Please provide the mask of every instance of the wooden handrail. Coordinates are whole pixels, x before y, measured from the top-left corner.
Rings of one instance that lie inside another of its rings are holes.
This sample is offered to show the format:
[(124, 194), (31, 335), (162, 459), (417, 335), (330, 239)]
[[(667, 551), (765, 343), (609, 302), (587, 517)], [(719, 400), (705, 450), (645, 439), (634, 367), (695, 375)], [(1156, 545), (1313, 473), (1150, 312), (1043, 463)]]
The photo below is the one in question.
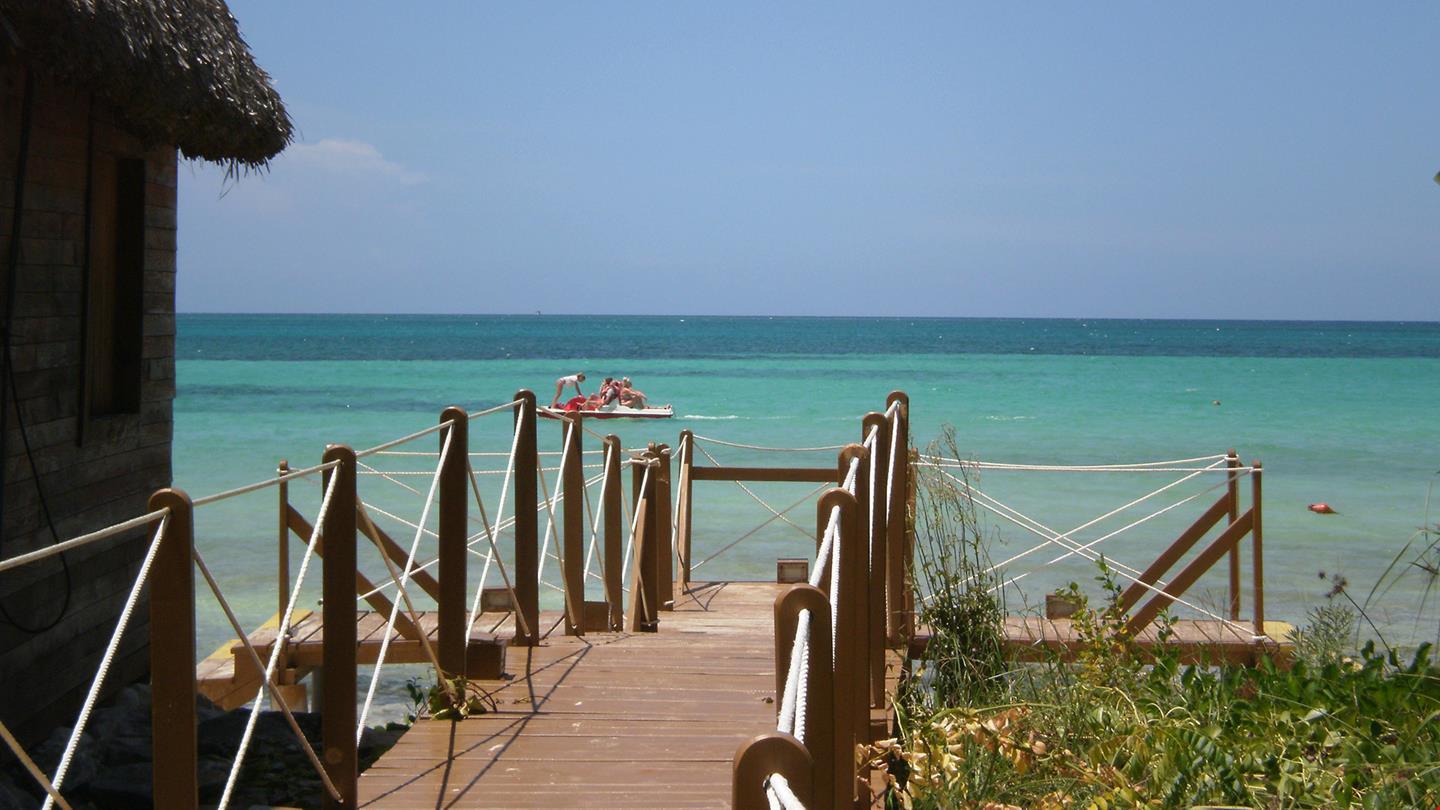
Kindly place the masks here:
[(1161, 554), (1140, 575), (1137, 582), (1129, 586), (1123, 593), (1116, 610), (1122, 614), (1130, 610), (1150, 589), (1145, 585), (1153, 585), (1210, 530), (1229, 514), (1231, 504), (1228, 495), (1218, 499)]
[[(408, 552), (397, 543), (394, 539), (369, 517), (363, 503), (357, 503), (358, 529), (397, 565), (403, 566), (408, 558)], [(426, 570), (416, 570), (411, 572), (411, 581), (420, 586), (430, 597), (438, 602), (440, 598), (440, 589), (438, 581)], [(304, 523), (303, 530), (295, 530), (298, 536), (309, 539), (309, 523)]]
[[(377, 613), (388, 616), (394, 608), (394, 602), (376, 590), (377, 586), (357, 568), (354, 574), (354, 583), (358, 593), (365, 594), (364, 599)], [(286, 504), (287, 523), (291, 531), (308, 540), (313, 531), (313, 525), (291, 505)], [(420, 631), (403, 611), (396, 614), (395, 629), (406, 638), (418, 641)], [(325, 556), (324, 537), (316, 539), (315, 554), (321, 558)], [(366, 529), (374, 523), (367, 520), (359, 520), (356, 525)], [(357, 517), (362, 509), (357, 503)], [(365, 529), (365, 536), (370, 537), (371, 533)], [(402, 566), (405, 561), (405, 556), (399, 561)], [(376, 527), (376, 533), (384, 534)], [(284, 616), (283, 607), (279, 615)]]
[(691, 472), (692, 481), (733, 481), (766, 482), (828, 483), (839, 483), (834, 469), (827, 468), (710, 466), (695, 465)]
[(1126, 631), (1133, 636), (1152, 622), (1160, 613), (1180, 596), (1226, 553), (1235, 547), (1243, 536), (1251, 531), (1256, 512), (1253, 506), (1234, 523), (1230, 525), (1157, 594), (1136, 611), (1126, 623)]

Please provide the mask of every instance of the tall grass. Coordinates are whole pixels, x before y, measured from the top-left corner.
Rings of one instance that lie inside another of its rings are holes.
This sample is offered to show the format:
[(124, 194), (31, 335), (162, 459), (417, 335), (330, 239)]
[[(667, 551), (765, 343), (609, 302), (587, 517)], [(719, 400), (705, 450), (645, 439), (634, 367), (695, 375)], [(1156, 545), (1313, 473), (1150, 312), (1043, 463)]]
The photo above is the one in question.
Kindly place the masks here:
[[(1440, 668), (1431, 663), (1428, 643), (1407, 660), (1368, 644), (1355, 651), (1358, 611), (1335, 594), (1310, 612), (1308, 625), (1294, 636), (1294, 656), (1286, 661), (1262, 660), (1255, 668), (1182, 666), (1173, 653), (1141, 651), (1123, 631), (1123, 617), (1114, 609), (1120, 589), (1101, 559), (1095, 575), (1107, 597), (1093, 607), (1073, 583), (1069, 594), (1081, 604), (1074, 617), (1082, 642), (1075, 659), (1014, 666), (1002, 651), (1004, 605), (992, 591), (1001, 573), (991, 573), (985, 533), (963, 488), (925, 468), (917, 468), (916, 576), (923, 595), (918, 617), (933, 635), (927, 653), (896, 701), (902, 736), (874, 747), (871, 753), (891, 774), (886, 806), (913, 808), (1069, 808), (1233, 806), (1244, 807), (1436, 807), (1440, 802)], [(948, 432), (939, 447), (959, 458)]]

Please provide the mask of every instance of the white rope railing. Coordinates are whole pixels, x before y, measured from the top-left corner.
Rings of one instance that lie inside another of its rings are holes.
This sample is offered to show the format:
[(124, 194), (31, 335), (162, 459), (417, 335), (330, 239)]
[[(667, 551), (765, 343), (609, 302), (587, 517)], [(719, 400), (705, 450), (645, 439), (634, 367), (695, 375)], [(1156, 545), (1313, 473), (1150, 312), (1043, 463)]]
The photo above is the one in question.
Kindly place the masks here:
[[(637, 507), (633, 512), (630, 522), (630, 531), (623, 557), (622, 566), (622, 572), (630, 571), (631, 559), (635, 544), (635, 539), (638, 528), (639, 519), (641, 512)], [(639, 490), (642, 494), (647, 491), (651, 472), (654, 465), (646, 464)]]
[[(777, 520), (810, 500), (825, 489), (827, 485), (822, 484), (785, 508), (775, 512), (772, 516), (703, 559), (695, 563), (691, 567), (692, 573), (707, 563), (717, 558)], [(806, 533), (807, 540), (810, 535)]]
[(805, 810), (805, 806), (794, 793), (787, 780), (782, 774), (775, 773), (767, 777), (765, 786), (767, 800), (772, 810)]
[(0, 737), (36, 783), (47, 793), (50, 798), (64, 810), (72, 810), (72, 808), (30, 756), (23, 748), (4, 723), (0, 720)]
[[(1146, 590), (1164, 597), (1232, 628), (1243, 637), (1258, 639), (1264, 637), (1253, 633), (1253, 628), (1234, 621), (1177, 595), (1169, 594), (1164, 591), (1165, 583), (1154, 584), (1143, 581), (1137, 574), (1129, 573), (1135, 569), (1118, 565), (1112, 565), (1112, 570), (1123, 579), (1141, 587)], [(1040, 528), (1055, 535), (1055, 539), (1075, 553), (1093, 562), (1098, 559), (1098, 555), (1088, 550), (1081, 550), (1079, 544), (1067, 537), (1060, 541), (1061, 534), (1029, 518), (1025, 518)], [(974, 494), (980, 496), (984, 494), (962, 483)], [(1026, 523), (1011, 517), (1011, 521), (1024, 527)], [(1227, 484), (1222, 482), (1211, 489)], [(1005, 516), (1001, 511), (996, 510), (998, 514)], [(1107, 559), (1107, 564), (1114, 562)]]
[[(337, 801), (343, 801), (343, 797), (333, 783), (310, 743), (301, 729), (288, 704), (272, 680), (267, 678), (262, 685), (262, 692), (269, 691), (272, 703), (280, 708), (293, 733), (328, 793)], [(198, 549), (192, 549), (193, 561), (209, 587), (257, 672), (266, 671), (266, 666), (205, 562)], [(277, 627), (277, 642), (279, 633), (289, 632), (288, 627)], [(262, 695), (257, 693), (255, 700), (258, 705)]]
[[(1073, 535), (1134, 507), (1150, 499), (1192, 480), (1210, 469), (1206, 469), (1189, 473), (1177, 480), (1164, 485), (1121, 506), (1117, 507), (1066, 532), (1060, 533), (1064, 540), (1070, 540)], [(990, 574), (1054, 543), (1053, 538), (1031, 547), (999, 563), (990, 566), (984, 573)], [(941, 474), (953, 481), (961, 484), (969, 489), (970, 485), (962, 479), (942, 470)], [(1135, 573), (1140, 573), (1131, 569)]]
[[(467, 637), (472, 630), (480, 612), (483, 592), (487, 582), (492, 559), (499, 560), (505, 583), (511, 595), (512, 607), (519, 614), (519, 603), (499, 553), (495, 538), (495, 532), (502, 530), (491, 524), (484, 512), (483, 502), (480, 496), (478, 482), (467, 459), (467, 469), (471, 471), (470, 479), (473, 492), (482, 512), (482, 520), (491, 549), (491, 555), (486, 561), (473, 601), (467, 624)], [(506, 465), (506, 474), (501, 486), (496, 517), (496, 524), (503, 523), (503, 514), (510, 484), (512, 480), (520, 441), (520, 430), (515, 430)], [(517, 622), (517, 626), (525, 624), (523, 616)], [(531, 634), (527, 625), (524, 630), (527, 637)], [(467, 548), (472, 546), (467, 541)]]
[(169, 513), (167, 508), (147, 513), (111, 526), (33, 551), (17, 555), (0, 562), (0, 572), (23, 566), (67, 551), (122, 534), (132, 529), (164, 519)]
[(1111, 464), (1073, 465), (1007, 463), (955, 458), (921, 453), (920, 460), (940, 467), (991, 470), (1073, 472), (1183, 472), (1197, 470), (1210, 471), (1217, 467), (1212, 464), (1201, 467), (1194, 466), (1216, 461), (1224, 461), (1230, 457), (1226, 454), (1215, 454), (1207, 456), (1161, 461)]
[(454, 425), (453, 420), (446, 420), (432, 426), (355, 453), (357, 459), (370, 456), (414, 440), (449, 428)]
[(337, 460), (309, 467), (292, 471), (247, 485), (192, 500), (192, 507), (197, 508), (263, 489), (279, 485), (281, 483), (308, 476), (335, 468), (341, 463)]
[[(408, 553), (398, 584), (402, 589), (412, 574), (418, 547), (425, 532), (423, 528), (427, 522), (452, 445), (455, 431), (447, 431), (441, 450), (441, 455), (422, 509), (417, 529)], [(397, 599), (393, 604), (383, 634), (379, 651), (356, 730), (357, 743), (363, 733), (374, 698), (391, 641), (400, 603)]]
[[(553, 538), (558, 548), (560, 544), (556, 532), (555, 504), (564, 493), (564, 475), (557, 475), (552, 494), (546, 501), (547, 522), (543, 535), (540, 559), (537, 568), (537, 582), (543, 582), (547, 556)], [(571, 446), (570, 439), (576, 424), (572, 421), (567, 423), (564, 439), (564, 449), (567, 454)], [(543, 492), (549, 489), (543, 471), (537, 466), (540, 486)], [(561, 468), (565, 466), (569, 455), (561, 455)], [(565, 571), (562, 563), (561, 570), (562, 583), (564, 581)]]
[(521, 399), (516, 399), (509, 402), (483, 409), (477, 412), (467, 414), (467, 421), (472, 421), (478, 418), (506, 410), (512, 410), (522, 404), (525, 401)]
[(805, 447), (786, 447), (766, 446), (738, 443), (700, 435), (692, 434), (693, 439), (716, 445), (748, 450), (764, 452), (818, 452), (837, 451), (843, 449), (845, 445), (840, 445)]
[[(295, 607), (300, 597), (302, 586), (326, 520), (340, 476), (332, 475), (328, 483), (289, 598), (284, 612), (277, 626), (277, 633), (268, 662), (264, 670), (262, 682), (273, 680), (277, 664), (288, 641), (287, 634)], [(259, 716), (261, 703), (257, 696), (252, 711), (247, 721), (219, 806), (219, 810), (227, 808), (235, 786)]]
[[(758, 495), (743, 482), (738, 480), (733, 480), (733, 482), (752, 499), (770, 512), (774, 517), (783, 521), (808, 539), (811, 535), (807, 529), (785, 517), (783, 513), (788, 510), (777, 511), (767, 502)], [(721, 463), (710, 453), (702, 447), (696, 448), (709, 460), (713, 466), (720, 467)]]
[[(56, 793), (63, 789), (63, 782), (68, 772), (81, 737), (97, 702), (105, 679), (117, 653), (124, 634), (149, 575), (170, 519), (167, 509), (153, 536), (131, 589), (125, 601), (114, 631), (111, 636), (57, 767), (55, 774), (50, 781)], [(50, 810), (54, 805), (54, 795), (47, 795), (42, 810)]]

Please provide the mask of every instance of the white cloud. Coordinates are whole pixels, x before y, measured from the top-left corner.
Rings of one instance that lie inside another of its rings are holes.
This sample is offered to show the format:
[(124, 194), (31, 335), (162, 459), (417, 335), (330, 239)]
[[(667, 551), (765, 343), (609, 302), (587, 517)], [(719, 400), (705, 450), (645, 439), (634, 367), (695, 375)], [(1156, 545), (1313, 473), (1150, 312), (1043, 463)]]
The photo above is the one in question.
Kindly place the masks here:
[(365, 142), (333, 138), (326, 138), (314, 143), (297, 143), (290, 146), (282, 156), (294, 164), (348, 176), (366, 176), (390, 179), (405, 185), (416, 185), (424, 182), (428, 179), (424, 174), (413, 171), (398, 163), (386, 159), (374, 145)]

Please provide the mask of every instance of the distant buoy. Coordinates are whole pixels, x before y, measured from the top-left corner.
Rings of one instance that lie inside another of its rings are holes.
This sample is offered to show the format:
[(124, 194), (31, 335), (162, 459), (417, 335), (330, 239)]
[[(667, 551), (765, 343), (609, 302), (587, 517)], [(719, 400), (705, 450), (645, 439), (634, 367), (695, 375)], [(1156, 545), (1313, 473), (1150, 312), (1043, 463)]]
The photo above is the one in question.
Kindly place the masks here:
[(1319, 502), (1308, 505), (1309, 510), (1318, 514), (1337, 514), (1337, 512), (1329, 505), (1323, 502)]
[(1212, 401), (1212, 405), (1216, 406), (1220, 406), (1222, 401), (1217, 399)]

